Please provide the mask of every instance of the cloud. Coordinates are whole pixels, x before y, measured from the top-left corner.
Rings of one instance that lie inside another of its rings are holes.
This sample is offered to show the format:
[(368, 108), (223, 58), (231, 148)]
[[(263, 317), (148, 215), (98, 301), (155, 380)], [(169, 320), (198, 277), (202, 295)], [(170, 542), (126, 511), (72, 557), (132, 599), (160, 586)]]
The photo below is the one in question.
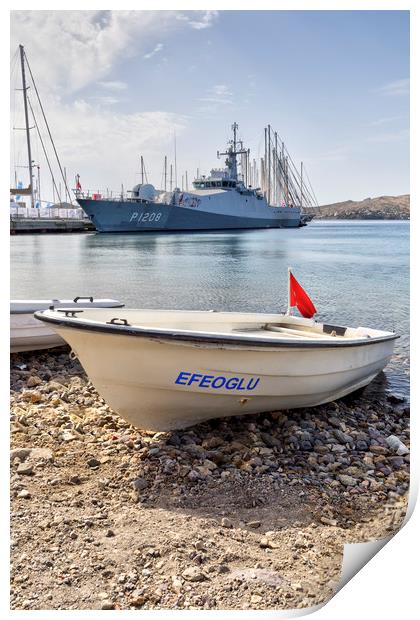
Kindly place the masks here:
[(405, 117), (399, 116), (395, 116), (391, 117), (386, 117), (380, 118), (370, 122), (369, 125), (375, 127), (393, 123), (393, 122), (401, 120), (401, 119)]
[(370, 143), (379, 143), (383, 144), (392, 143), (408, 140), (409, 138), (409, 130), (405, 128), (398, 131), (392, 132), (386, 132), (372, 136), (367, 137), (366, 141)]
[(375, 92), (385, 95), (389, 96), (400, 95), (409, 95), (410, 81), (408, 78), (406, 78), (387, 83), (376, 89)]
[(208, 28), (212, 26), (218, 17), (219, 12), (215, 10), (208, 10), (206, 11), (191, 11), (184, 14), (179, 14), (178, 17), (179, 20), (186, 21), (193, 29), (197, 29), (199, 30)]
[(208, 89), (207, 94), (203, 97), (202, 97), (197, 100), (207, 104), (220, 105), (229, 105), (233, 104), (233, 94), (230, 89), (226, 84), (215, 84), (212, 88)]
[[(148, 170), (161, 171), (164, 153), (172, 149), (174, 130), (179, 137), (186, 127), (187, 120), (185, 116), (163, 111), (154, 111), (139, 113), (119, 113), (111, 106), (105, 107), (95, 100), (78, 99), (74, 102), (64, 105), (58, 99), (53, 106), (49, 103), (48, 120), (61, 161), (66, 168), (71, 179), (76, 172), (82, 174), (84, 187), (92, 189), (103, 189), (102, 185), (106, 183), (111, 189), (119, 189), (122, 181), (126, 187), (135, 184), (134, 172), (138, 167), (138, 158), (141, 153), (147, 153)], [(17, 137), (21, 144), (16, 146), (23, 152), (25, 148), (23, 131)], [(34, 158), (38, 158), (37, 140), (34, 140)], [(52, 163), (54, 159), (49, 142), (46, 142)], [(41, 161), (41, 171), (46, 169), (46, 161)], [(35, 111), (38, 120), (40, 115)]]
[(112, 91), (122, 91), (127, 89), (128, 87), (127, 83), (126, 83), (122, 81), (98, 81), (97, 84), (101, 87), (105, 89), (108, 89)]
[(153, 49), (153, 50), (143, 55), (144, 60), (145, 59), (149, 59), (162, 50), (164, 46), (162, 43), (158, 43)]
[(115, 97), (111, 96), (93, 96), (88, 98), (90, 99), (98, 102), (98, 104), (107, 105), (114, 105), (120, 102), (121, 100)]
[(156, 42), (184, 26), (194, 28), (208, 28), (214, 23), (217, 13), (212, 11), (106, 11), (41, 10), (31, 11), (11, 11), (11, 54), (14, 54), (19, 43), (23, 43), (32, 68), (39, 85), (53, 91), (68, 95), (79, 91), (91, 83), (103, 80), (117, 64), (128, 58), (147, 55), (149, 48), (156, 50)]
[[(134, 172), (138, 167), (139, 153), (147, 153), (148, 170), (161, 170), (164, 153), (171, 150), (174, 131), (181, 136), (188, 123), (187, 117), (160, 109), (141, 113), (128, 113), (119, 108), (120, 96), (129, 86), (124, 82), (113, 78), (122, 64), (131, 58), (149, 58), (168, 46), (165, 38), (177, 31), (208, 28), (214, 23), (218, 12), (212, 11), (11, 11), (11, 52), (13, 57), (19, 43), (23, 44), (36, 81), (61, 160), (70, 176), (79, 171), (83, 176), (84, 187), (100, 187), (105, 183), (117, 190), (122, 180), (127, 187), (135, 183)], [(25, 151), (24, 132), (14, 132), (13, 149), (20, 161)], [(33, 157), (41, 163), (43, 156), (34, 130)], [(44, 186), (48, 187), (49, 175), (44, 173)], [(23, 126), (23, 118), (15, 120), (15, 126)], [(30, 92), (31, 103), (35, 106), (35, 96)], [(47, 171), (45, 160), (40, 169)], [(223, 98), (223, 91), (217, 94)], [(38, 110), (37, 121), (41, 118)]]

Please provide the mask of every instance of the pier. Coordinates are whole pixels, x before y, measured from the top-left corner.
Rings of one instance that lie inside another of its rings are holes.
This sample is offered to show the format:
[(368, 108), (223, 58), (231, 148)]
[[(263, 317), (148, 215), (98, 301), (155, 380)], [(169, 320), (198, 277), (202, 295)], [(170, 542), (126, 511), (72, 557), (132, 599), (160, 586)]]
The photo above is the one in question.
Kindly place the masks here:
[(94, 225), (88, 219), (66, 218), (28, 218), (10, 218), (10, 234), (46, 233), (60, 233), (83, 232), (90, 232), (95, 230)]

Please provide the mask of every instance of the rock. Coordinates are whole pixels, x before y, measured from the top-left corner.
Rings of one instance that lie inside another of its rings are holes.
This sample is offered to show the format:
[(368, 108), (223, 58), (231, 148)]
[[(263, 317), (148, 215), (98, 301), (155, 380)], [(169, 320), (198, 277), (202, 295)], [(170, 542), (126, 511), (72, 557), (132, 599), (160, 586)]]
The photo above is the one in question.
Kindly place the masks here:
[(359, 450), (363, 451), (367, 451), (369, 448), (369, 447), (366, 441), (362, 440), (357, 440), (356, 443), (356, 448)]
[(279, 545), (267, 537), (264, 537), (260, 540), (259, 545), (262, 548), (267, 548), (274, 549), (279, 548)]
[(282, 442), (275, 437), (267, 433), (263, 432), (260, 433), (262, 439), (266, 445), (270, 448), (281, 448), (282, 446)]
[(61, 392), (66, 389), (62, 384), (57, 382), (58, 381), (52, 381), (48, 382), (44, 389), (45, 393), (57, 392)]
[(91, 458), (87, 460), (87, 464), (90, 468), (94, 468), (95, 469), (100, 467), (101, 463), (98, 459), (94, 458)]
[(333, 429), (333, 434), (340, 443), (345, 444), (349, 443), (353, 443), (353, 438), (339, 429)]
[(405, 445), (399, 438), (394, 435), (391, 435), (386, 438), (386, 442), (390, 449), (394, 451), (398, 456), (403, 456), (409, 453), (409, 449)]
[(332, 526), (336, 526), (337, 525), (337, 521), (321, 515), (320, 522), (326, 525)]
[(349, 486), (352, 487), (356, 485), (357, 484), (357, 480), (349, 475), (341, 474), (337, 476), (338, 480), (345, 486)]
[(63, 432), (61, 437), (64, 442), (70, 442), (77, 439), (77, 438), (74, 434), (67, 430)]
[(387, 400), (391, 403), (398, 404), (405, 402), (405, 400), (406, 400), (404, 396), (394, 393), (395, 394), (390, 394), (387, 396)]
[(188, 581), (195, 582), (199, 582), (203, 581), (207, 578), (206, 577), (202, 571), (197, 567), (192, 566), (187, 568), (182, 572), (182, 577)]
[(302, 451), (311, 451), (312, 449), (312, 443), (309, 441), (305, 440), (300, 442), (300, 447)]
[(30, 499), (31, 497), (31, 496), (30, 492), (26, 489), (22, 489), (17, 495), (18, 498)]
[(391, 457), (388, 457), (388, 462), (391, 464), (394, 469), (398, 469), (404, 466), (405, 462), (404, 458), (401, 456), (395, 456)]
[(328, 418), (328, 422), (333, 426), (338, 427), (336, 428), (341, 428), (342, 422), (341, 420), (334, 416), (332, 416)]
[(29, 399), (30, 399), (32, 403), (37, 403), (42, 401), (42, 394), (38, 391), (31, 391), (33, 392), (29, 392)]
[(101, 610), (114, 610), (115, 608), (115, 603), (110, 600), (107, 599), (103, 601), (101, 605)]
[(234, 526), (233, 522), (229, 519), (225, 517), (224, 516), (221, 520), (221, 526), (225, 528), (233, 528)]
[(32, 475), (33, 473), (33, 466), (26, 463), (20, 463), (17, 468), (17, 474), (22, 475)]
[(12, 461), (16, 458), (21, 459), (19, 460), (24, 461), (29, 455), (31, 451), (31, 449), (27, 448), (15, 448), (10, 451), (10, 460)]
[(28, 457), (31, 461), (45, 460), (52, 461), (53, 459), (53, 454), (52, 450), (48, 448), (35, 447), (30, 449), (30, 453)]
[(34, 376), (30, 376), (27, 381), (27, 386), (30, 387), (34, 387), (43, 383), (42, 379), (38, 376), (36, 375), (32, 375)]
[(246, 524), (251, 528), (256, 529), (260, 527), (261, 525), (261, 521), (254, 520), (256, 521), (250, 521)]
[(109, 528), (106, 532), (105, 536), (108, 537), (114, 537), (115, 535), (114, 531), (110, 529)]
[(141, 607), (146, 603), (147, 599), (144, 593), (143, 594), (140, 590), (136, 590), (131, 594), (130, 599), (130, 604), (133, 606), (137, 607)]
[(261, 595), (255, 594), (251, 596), (250, 600), (251, 604), (256, 604), (260, 603), (263, 599), (263, 598)]
[(388, 449), (385, 447), (381, 445), (377, 444), (371, 444), (369, 450), (371, 452), (378, 455), (385, 455), (388, 453)]
[(217, 436), (213, 436), (204, 440), (202, 443), (202, 447), (207, 450), (217, 448), (225, 444), (225, 440), (222, 438)]
[(148, 481), (144, 478), (142, 477), (138, 477), (133, 481), (132, 485), (135, 490), (135, 491), (140, 492), (146, 489), (149, 485)]

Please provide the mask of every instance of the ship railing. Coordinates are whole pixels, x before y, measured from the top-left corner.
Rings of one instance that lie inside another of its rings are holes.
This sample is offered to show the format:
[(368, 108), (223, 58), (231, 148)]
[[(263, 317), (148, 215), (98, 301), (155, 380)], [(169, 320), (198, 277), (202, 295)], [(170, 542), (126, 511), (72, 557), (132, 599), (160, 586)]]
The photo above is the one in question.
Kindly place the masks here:
[(124, 200), (131, 197), (131, 192), (118, 191), (110, 190), (108, 188), (104, 190), (98, 189), (93, 190), (91, 189), (74, 189), (73, 192), (76, 199), (105, 200), (110, 201), (114, 201), (118, 202)]

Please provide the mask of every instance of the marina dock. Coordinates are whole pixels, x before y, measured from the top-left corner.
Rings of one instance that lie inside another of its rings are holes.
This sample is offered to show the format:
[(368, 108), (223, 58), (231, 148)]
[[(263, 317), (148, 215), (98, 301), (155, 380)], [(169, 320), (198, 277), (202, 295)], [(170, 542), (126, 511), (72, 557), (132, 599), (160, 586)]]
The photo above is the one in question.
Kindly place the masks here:
[(94, 226), (88, 219), (68, 218), (10, 218), (10, 234), (46, 233), (83, 232), (88, 232), (96, 230)]

